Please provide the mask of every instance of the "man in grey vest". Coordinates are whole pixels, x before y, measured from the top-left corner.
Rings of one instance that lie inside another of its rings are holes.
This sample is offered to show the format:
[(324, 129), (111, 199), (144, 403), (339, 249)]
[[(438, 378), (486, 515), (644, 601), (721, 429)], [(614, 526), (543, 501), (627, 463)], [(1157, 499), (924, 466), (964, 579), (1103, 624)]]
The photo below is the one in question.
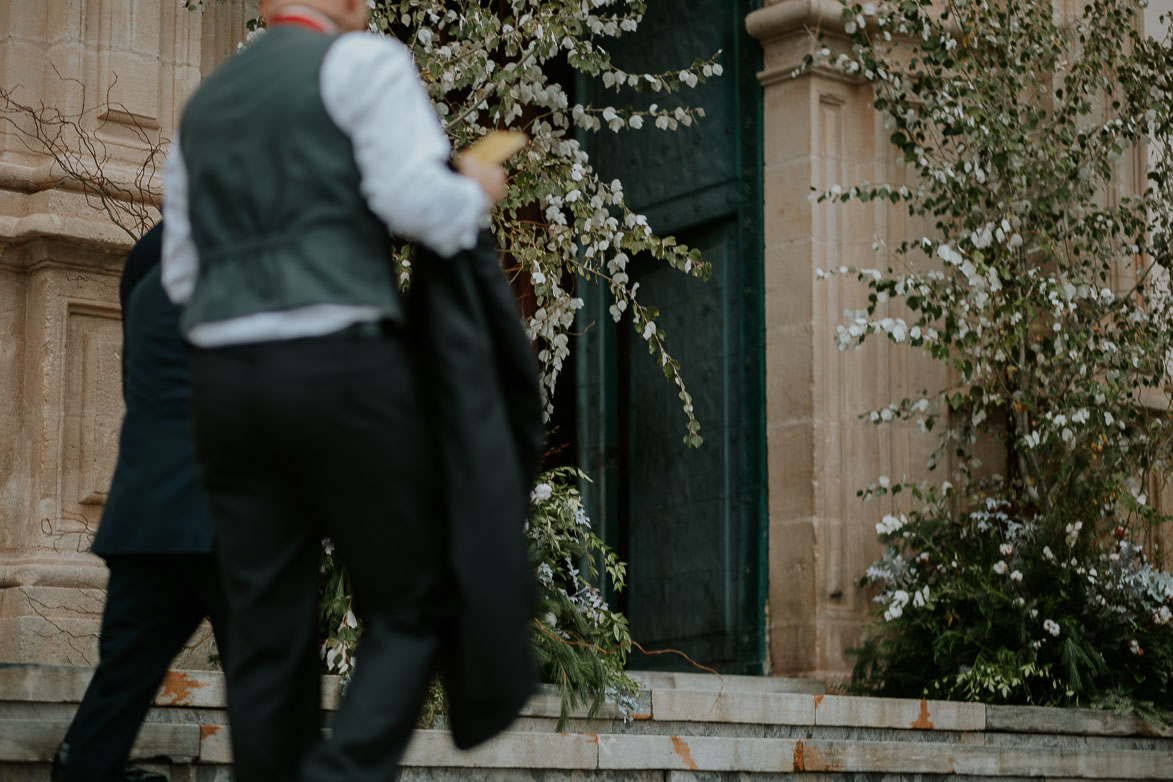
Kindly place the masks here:
[[(451, 171), (449, 145), (406, 47), (366, 33), (366, 0), (261, 0), (269, 31), (211, 76), (187, 103), (165, 171), (164, 284), (173, 300), (186, 304), (181, 326), (192, 344), (193, 411), (198, 461), (212, 507), (214, 529), (229, 606), (228, 702), (237, 782), (390, 779), (403, 753), (437, 655), (439, 626), (447, 603), (443, 527), (439, 520), (436, 445), (403, 327), (404, 309), (395, 287), (388, 231), (421, 242), (444, 258), (473, 246), (484, 217), (505, 186), (503, 170), (462, 157)], [(321, 741), (316, 624), (320, 538), (331, 536), (350, 573), (357, 611), (366, 623), (356, 671), (328, 741)]]

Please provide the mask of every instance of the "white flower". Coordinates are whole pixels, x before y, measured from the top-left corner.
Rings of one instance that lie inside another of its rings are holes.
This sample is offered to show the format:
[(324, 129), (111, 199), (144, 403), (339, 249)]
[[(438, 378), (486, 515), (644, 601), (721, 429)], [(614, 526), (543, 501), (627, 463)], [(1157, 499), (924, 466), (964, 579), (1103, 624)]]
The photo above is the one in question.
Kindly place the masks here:
[(994, 572), (1000, 575), (1003, 575), (1007, 573), (1009, 569), (1008, 564), (1004, 561), (998, 561), (993, 567)]
[(999, 548), (999, 551), (1003, 557), (1009, 557), (1013, 552), (1013, 546), (1008, 543), (1002, 543)]
[(531, 493), (531, 501), (533, 503), (546, 501), (552, 496), (552, 488), (550, 484), (544, 482), (536, 485)]
[(913, 605), (917, 607), (922, 607), (926, 605), (929, 599), (929, 586), (926, 584), (923, 588), (915, 593), (913, 597)]
[(1043, 551), (1044, 557), (1049, 561), (1055, 562), (1055, 556), (1049, 546), (1044, 546)]
[(898, 518), (892, 515), (885, 515), (880, 523), (876, 524), (876, 530), (878, 535), (886, 535), (894, 533), (903, 527), (907, 519), (902, 515)]
[(1161, 606), (1159, 610), (1154, 614), (1153, 619), (1154, 623), (1158, 625), (1168, 624), (1173, 618), (1173, 611), (1167, 606)]
[(1138, 642), (1134, 639), (1129, 641), (1129, 649), (1131, 653), (1135, 655), (1140, 655), (1144, 653), (1140, 646)]
[(1057, 623), (1050, 619), (1046, 619), (1043, 624), (1044, 630), (1051, 634), (1053, 637), (1058, 637), (1061, 631), (1060, 627)]
[(642, 337), (645, 341), (650, 340), (655, 335), (657, 328), (654, 321), (648, 321), (643, 330)]
[(1015, 570), (1009, 574), (1009, 578), (1013, 581), (1017, 583), (1021, 583), (1023, 579), (1023, 575), (1021, 571)]
[(884, 616), (887, 621), (901, 617), (904, 607), (910, 602), (910, 596), (905, 590), (896, 590), (892, 596), (893, 600), (885, 612)]

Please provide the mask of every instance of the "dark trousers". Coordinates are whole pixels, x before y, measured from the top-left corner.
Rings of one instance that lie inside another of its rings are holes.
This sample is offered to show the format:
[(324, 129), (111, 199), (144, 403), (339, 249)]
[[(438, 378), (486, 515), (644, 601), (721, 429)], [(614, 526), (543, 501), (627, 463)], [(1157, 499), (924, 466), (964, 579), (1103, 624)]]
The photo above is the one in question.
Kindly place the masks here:
[[(195, 433), (201, 477), (211, 501), (214, 526), (229, 603), (232, 658), (226, 669), (236, 782), (290, 782), (294, 780), (390, 780), (409, 739), (437, 653), (442, 601), (444, 535), (438, 512), (437, 451), (408, 350), (401, 337), (353, 338), (335, 336), (195, 351), (192, 362)], [(320, 740), (320, 640), (317, 633), (321, 537), (330, 536), (351, 578), (356, 612), (366, 625), (357, 653), (355, 673), (327, 741)]]
[(144, 718), (170, 664), (205, 616), (210, 617), (220, 654), (227, 658), (228, 642), (223, 633), (226, 609), (213, 556), (196, 554), (145, 554), (111, 556), (106, 559), (110, 572), (99, 640), (100, 661), (64, 740), (70, 747), (61, 782), (120, 782), (127, 758)]

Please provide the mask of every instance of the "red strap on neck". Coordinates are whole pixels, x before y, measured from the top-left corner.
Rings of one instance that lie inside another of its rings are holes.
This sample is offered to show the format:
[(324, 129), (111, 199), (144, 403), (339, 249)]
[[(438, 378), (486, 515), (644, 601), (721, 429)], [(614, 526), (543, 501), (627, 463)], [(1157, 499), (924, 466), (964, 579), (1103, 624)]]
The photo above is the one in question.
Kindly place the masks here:
[(328, 33), (329, 29), (320, 21), (311, 17), (293, 12), (288, 13), (280, 13), (273, 16), (268, 22), (268, 27), (275, 27), (281, 25), (296, 25), (304, 27), (320, 33)]

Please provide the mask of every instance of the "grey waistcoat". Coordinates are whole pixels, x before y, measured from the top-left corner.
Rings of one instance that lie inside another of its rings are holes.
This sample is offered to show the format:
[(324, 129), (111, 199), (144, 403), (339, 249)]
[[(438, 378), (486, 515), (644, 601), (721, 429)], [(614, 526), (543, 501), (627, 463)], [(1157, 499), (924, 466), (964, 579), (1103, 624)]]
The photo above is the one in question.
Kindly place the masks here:
[(267, 33), (216, 71), (189, 100), (180, 123), (180, 142), (189, 180), (189, 213), (200, 265), (197, 283), (181, 322), (185, 331), (195, 325), (253, 314), (320, 304), (375, 306), (393, 320), (402, 319), (402, 306), (395, 286), (387, 227), (368, 209), (360, 191), (360, 177), (350, 139), (332, 122), (322, 103), (318, 81), (322, 60), (335, 38), (292, 26), (280, 26)]

